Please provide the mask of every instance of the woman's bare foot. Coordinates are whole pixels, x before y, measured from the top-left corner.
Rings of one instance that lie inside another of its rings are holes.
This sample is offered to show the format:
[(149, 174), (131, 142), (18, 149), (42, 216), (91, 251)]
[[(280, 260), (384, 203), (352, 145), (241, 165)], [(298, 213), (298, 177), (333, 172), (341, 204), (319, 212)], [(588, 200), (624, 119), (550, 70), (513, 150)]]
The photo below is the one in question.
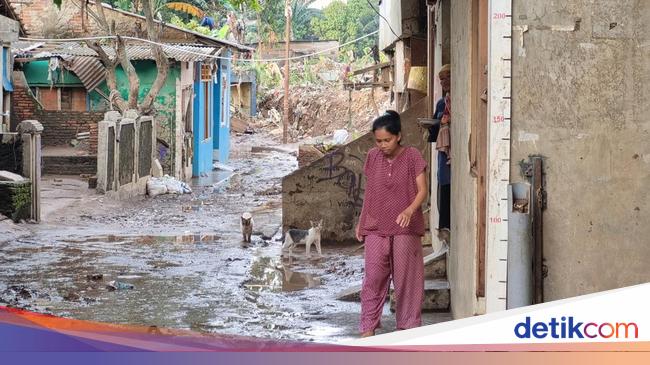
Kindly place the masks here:
[(373, 336), (375, 335), (375, 331), (373, 330), (369, 331), (367, 331), (361, 334), (361, 338), (363, 338)]

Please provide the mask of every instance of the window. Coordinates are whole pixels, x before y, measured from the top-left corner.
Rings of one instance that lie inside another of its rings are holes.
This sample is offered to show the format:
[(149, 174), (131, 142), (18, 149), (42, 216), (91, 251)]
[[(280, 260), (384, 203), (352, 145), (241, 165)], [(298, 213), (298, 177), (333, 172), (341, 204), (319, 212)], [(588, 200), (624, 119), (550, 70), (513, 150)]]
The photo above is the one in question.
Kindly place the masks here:
[(37, 90), (36, 96), (39, 101), (45, 110), (60, 111), (87, 111), (87, 94), (85, 88), (79, 87), (57, 87), (53, 88), (45, 87), (39, 87)]

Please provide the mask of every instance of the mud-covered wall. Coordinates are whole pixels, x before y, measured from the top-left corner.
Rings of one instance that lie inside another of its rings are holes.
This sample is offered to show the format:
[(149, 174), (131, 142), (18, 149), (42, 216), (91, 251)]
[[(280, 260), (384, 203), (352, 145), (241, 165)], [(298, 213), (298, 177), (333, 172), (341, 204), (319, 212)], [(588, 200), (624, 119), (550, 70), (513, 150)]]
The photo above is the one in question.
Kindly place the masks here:
[[(365, 183), (363, 167), (367, 153), (374, 145), (372, 133), (368, 133), (356, 140), (328, 154), (309, 165), (285, 177), (282, 182), (283, 200), (283, 228), (310, 228), (310, 220), (315, 221), (323, 219), (322, 240), (337, 241), (354, 240), (354, 229), (362, 208)], [(423, 116), (427, 110), (423, 100), (401, 115), (404, 144), (417, 147), (425, 156), (426, 132), (417, 125), (417, 118)]]
[(0, 133), (0, 169), (21, 175), (23, 171), (23, 144), (21, 136), (15, 133)]
[(648, 195), (650, 180), (650, 68), (650, 1), (612, 0), (553, 2), (526, 0), (513, 0), (513, 66), (511, 182), (523, 181), (518, 163), (532, 154), (545, 155), (545, 172), (548, 207), (544, 214), (544, 257), (549, 274), (544, 281), (545, 301), (553, 300), (650, 281), (650, 255), (648, 215), (650, 211)]

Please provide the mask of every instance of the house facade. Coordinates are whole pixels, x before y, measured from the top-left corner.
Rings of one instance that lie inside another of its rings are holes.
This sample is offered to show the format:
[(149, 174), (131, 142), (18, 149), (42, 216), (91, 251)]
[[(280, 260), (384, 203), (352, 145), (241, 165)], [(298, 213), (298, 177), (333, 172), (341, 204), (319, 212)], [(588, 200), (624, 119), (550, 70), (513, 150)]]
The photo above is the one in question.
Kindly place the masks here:
[(10, 125), (9, 112), (11, 104), (11, 94), (13, 90), (12, 76), (13, 60), (11, 56), (11, 49), (12, 43), (17, 41), (20, 29), (19, 23), (13, 19), (0, 14), (0, 44), (1, 48), (0, 61), (0, 76), (2, 79), (0, 83), (0, 133), (6, 131), (10, 131)]
[[(234, 54), (251, 51), (252, 49), (165, 24), (160, 34), (170, 65), (166, 82), (155, 101), (153, 108), (155, 115), (159, 157), (165, 172), (183, 180), (212, 171), (213, 158), (227, 163), (229, 151), (230, 110), (221, 105), (228, 105), (230, 98), (230, 63), (227, 58)], [(108, 101), (110, 94), (103, 76), (103, 69), (96, 54), (82, 44), (44, 44), (21, 55), (22, 71), (30, 90), (30, 94), (39, 108), (57, 113), (85, 112), (90, 113), (109, 110), (111, 106)], [(60, 10), (45, 0), (33, 0), (26, 2), (15, 2), (11, 5), (23, 20), (29, 36), (46, 37), (73, 36), (83, 34), (79, 5), (70, 1), (64, 1)], [(144, 97), (155, 80), (157, 70), (149, 45), (141, 43), (129, 43), (127, 54), (133, 63), (140, 80), (140, 98)], [(107, 19), (114, 20), (122, 35), (146, 38), (143, 16), (111, 8), (104, 4)], [(128, 78), (119, 66), (117, 72), (118, 90), (123, 97), (128, 97)], [(39, 13), (47, 13), (49, 21), (64, 22), (59, 30), (53, 29), (47, 21), (35, 17)], [(93, 34), (101, 34), (91, 16), (83, 20)]]
[[(436, 74), (442, 64), (451, 63), (451, 215), (452, 227), (447, 272), (451, 288), (451, 310), (456, 318), (508, 309), (509, 287), (519, 275), (530, 275), (528, 304), (554, 300), (647, 282), (650, 278), (648, 237), (650, 230), (642, 213), (650, 208), (647, 198), (650, 154), (648, 150), (650, 77), (648, 40), (650, 36), (650, 4), (646, 2), (626, 2), (614, 1), (553, 3), (528, 0), (497, 1), (483, 0), (439, 1), (390, 0), (381, 2), (380, 10), (392, 26), (380, 21), (380, 46), (395, 61), (393, 90), (397, 95), (395, 109), (405, 110), (400, 101), (411, 96), (406, 84), (410, 66), (428, 66), (430, 106), (440, 96)], [(524, 206), (507, 194), (519, 184), (525, 186)], [(512, 213), (530, 215), (525, 220), (530, 226), (520, 234)], [(529, 244), (533, 257), (511, 256), (517, 245)], [(431, 194), (432, 228), (436, 227), (435, 194)], [(525, 261), (523, 272), (513, 271)], [(430, 109), (420, 117), (430, 117)], [(432, 176), (435, 185), (435, 163)]]

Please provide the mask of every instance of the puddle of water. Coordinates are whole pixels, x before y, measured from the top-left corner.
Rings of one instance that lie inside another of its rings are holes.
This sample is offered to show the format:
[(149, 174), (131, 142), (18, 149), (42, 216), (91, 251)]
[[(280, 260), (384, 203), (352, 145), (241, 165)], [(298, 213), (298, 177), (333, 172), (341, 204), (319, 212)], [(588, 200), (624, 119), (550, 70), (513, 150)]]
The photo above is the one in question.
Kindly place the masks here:
[(270, 257), (256, 257), (251, 264), (250, 278), (244, 282), (244, 287), (250, 290), (259, 291), (288, 292), (317, 287), (321, 284), (320, 278), (308, 273), (295, 272), (284, 266), (279, 259)]
[(220, 237), (214, 234), (195, 234), (189, 233), (184, 235), (167, 236), (163, 235), (159, 236), (153, 235), (129, 236), (120, 236), (112, 235), (91, 237), (78, 240), (67, 239), (61, 241), (68, 243), (91, 243), (102, 242), (118, 244), (130, 243), (143, 244), (170, 243), (188, 243), (211, 242), (218, 240)]
[(234, 172), (219, 170), (215, 170), (208, 173), (207, 176), (201, 177), (194, 177), (192, 180), (192, 187), (203, 187), (216, 186), (220, 185), (224, 182), (234, 174)]

